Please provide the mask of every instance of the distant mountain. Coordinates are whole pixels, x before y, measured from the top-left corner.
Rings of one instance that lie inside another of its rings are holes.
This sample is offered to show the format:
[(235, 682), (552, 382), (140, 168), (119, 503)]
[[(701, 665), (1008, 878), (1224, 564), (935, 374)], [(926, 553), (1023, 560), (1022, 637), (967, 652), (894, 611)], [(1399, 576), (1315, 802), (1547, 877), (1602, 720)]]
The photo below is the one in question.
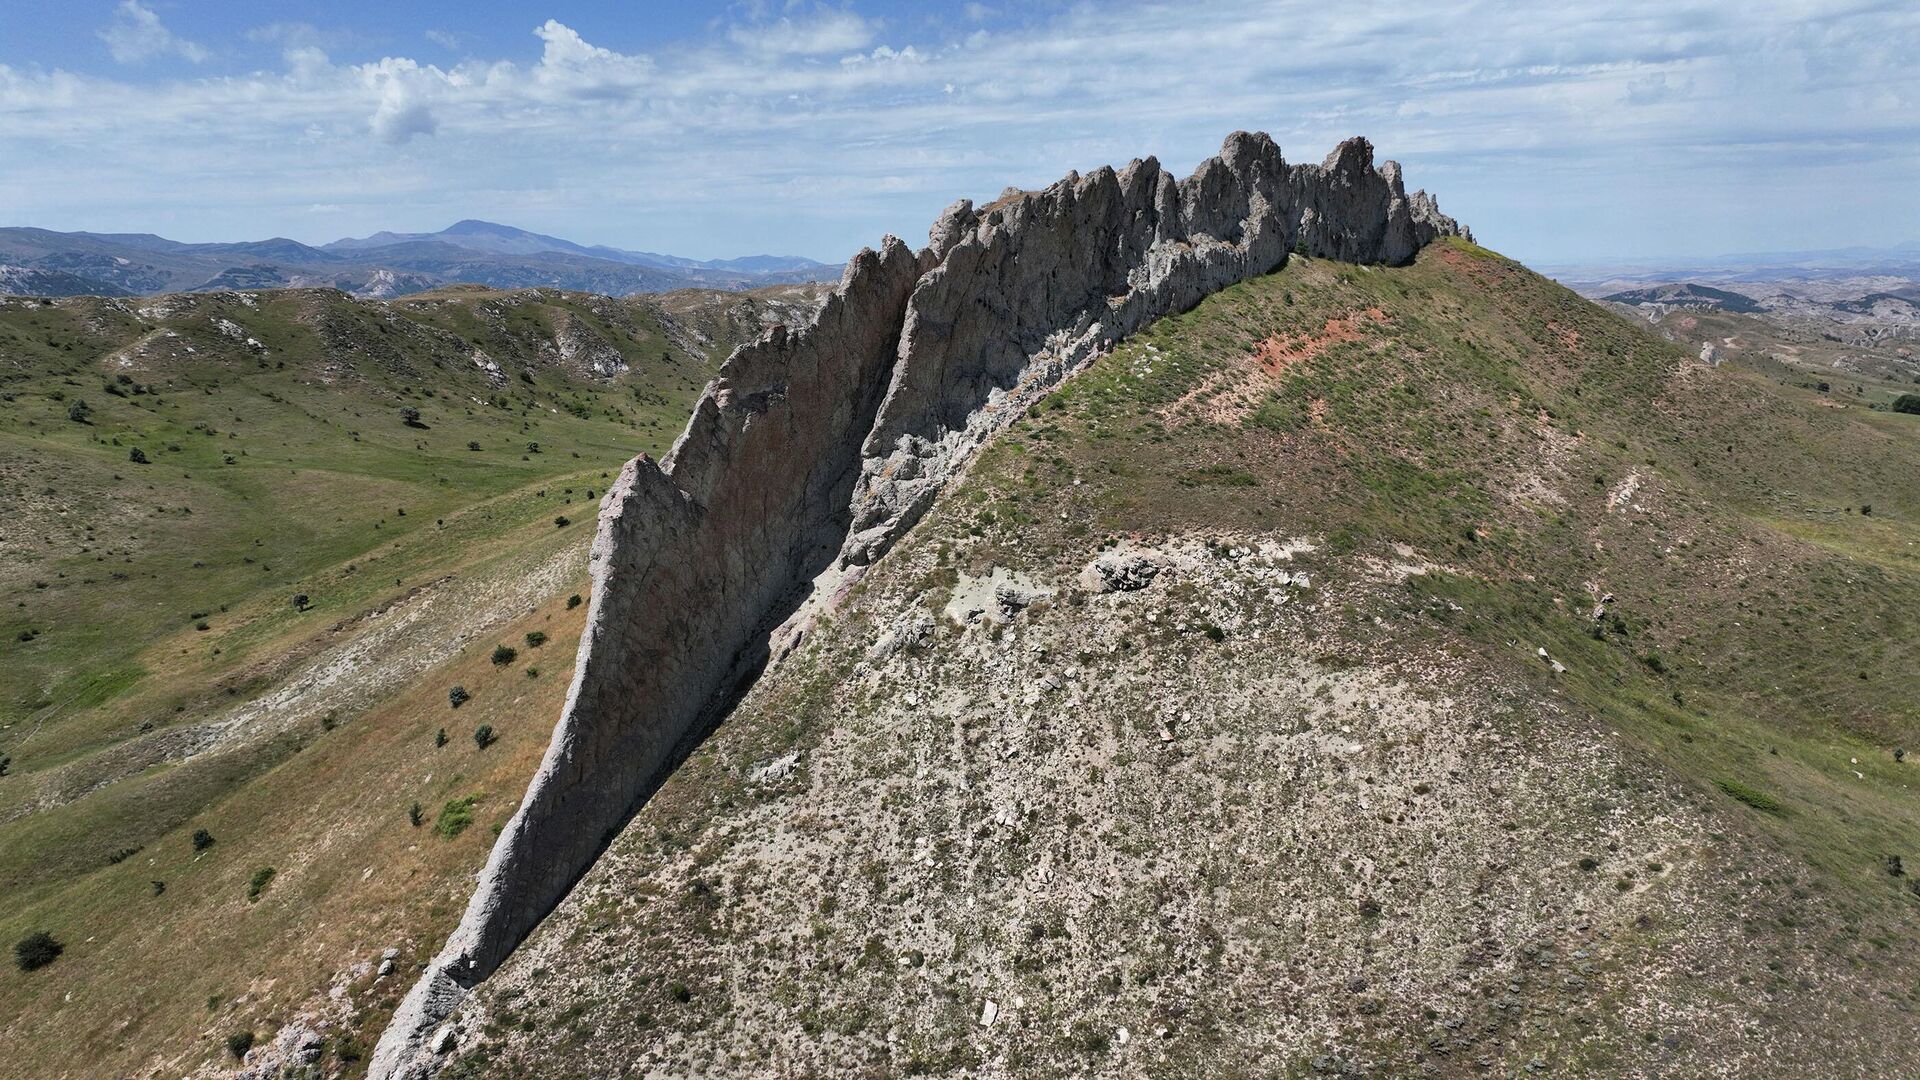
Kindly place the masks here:
[(322, 246), (328, 252), (365, 252), (402, 244), (433, 242), (500, 255), (564, 254), (669, 270), (706, 270), (755, 275), (804, 273), (808, 277), (794, 280), (814, 280), (826, 273), (837, 273), (840, 267), (799, 256), (756, 255), (720, 260), (697, 260), (650, 252), (630, 251), (603, 245), (588, 247), (567, 240), (482, 220), (466, 219), (436, 233), (404, 233), (382, 232), (362, 239), (346, 238)]
[(363, 297), (398, 296), (456, 283), (472, 283), (498, 288), (548, 287), (620, 295), (697, 287), (739, 290), (772, 284), (837, 279), (840, 267), (796, 256), (757, 255), (706, 261), (577, 243), (504, 225), (469, 218), (436, 233), (380, 232), (364, 238), (346, 238), (316, 247), (285, 238), (235, 243), (185, 243), (150, 234), (65, 233), (35, 228), (0, 228), (0, 295), (119, 295), (287, 287), (332, 287)]
[(1739, 293), (1688, 283), (1623, 291), (1604, 296), (1604, 300), (1637, 306), (1658, 305), (1679, 308), (1694, 308), (1749, 313), (1761, 310), (1761, 305), (1751, 297)]
[(1660, 259), (1631, 258), (1594, 260), (1583, 263), (1542, 264), (1539, 270), (1591, 296), (1627, 285), (1643, 285), (1689, 280), (1752, 283), (1846, 279), (1880, 276), (1908, 278), (1920, 276), (1920, 240), (1883, 247), (1853, 247), (1819, 250), (1734, 253), (1713, 256)]

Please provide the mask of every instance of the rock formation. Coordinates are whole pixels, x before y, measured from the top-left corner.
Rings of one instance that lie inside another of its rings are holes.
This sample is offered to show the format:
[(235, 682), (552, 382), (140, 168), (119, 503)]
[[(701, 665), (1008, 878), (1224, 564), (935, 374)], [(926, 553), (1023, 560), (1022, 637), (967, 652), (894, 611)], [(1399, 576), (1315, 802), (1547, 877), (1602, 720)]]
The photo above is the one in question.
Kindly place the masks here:
[(1156, 318), (1185, 310), (1218, 289), (1277, 269), (1292, 252), (1356, 262), (1404, 263), (1433, 238), (1462, 231), (1422, 192), (1406, 194), (1395, 162), (1375, 169), (1366, 139), (1344, 141), (1321, 165), (1289, 166), (1266, 134), (1236, 133), (1188, 179), (1177, 181), (1151, 159), (1062, 180), (1038, 193), (1013, 193), (982, 209), (962, 200), (943, 213), (918, 253), (894, 237), (856, 256), (811, 324), (799, 329), (777, 327), (727, 360), (665, 462), (634, 459), (605, 496), (591, 556), (593, 595), (566, 709), (525, 798), (497, 841), (460, 925), (406, 997), (377, 1048), (370, 1074), (379, 1078), (427, 1075), (448, 1038), (435, 1032), (473, 985), (489, 975), (580, 878), (613, 836), (774, 655), (797, 641), (810, 617), (891, 547), (989, 436), (1100, 351)]

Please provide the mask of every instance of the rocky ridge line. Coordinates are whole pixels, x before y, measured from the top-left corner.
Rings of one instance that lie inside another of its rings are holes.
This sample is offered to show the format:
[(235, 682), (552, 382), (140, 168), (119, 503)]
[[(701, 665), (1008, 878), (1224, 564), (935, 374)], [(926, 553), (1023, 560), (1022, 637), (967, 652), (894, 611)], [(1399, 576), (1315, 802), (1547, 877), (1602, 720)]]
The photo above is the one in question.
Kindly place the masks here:
[(893, 236), (854, 257), (811, 324), (776, 328), (733, 353), (699, 401), (685, 431), (663, 463), (639, 456), (606, 493), (591, 557), (592, 600), (566, 708), (528, 792), (496, 843), (460, 925), (403, 1001), (377, 1047), (369, 1074), (376, 1079), (428, 1076), (454, 1033), (442, 1023), (564, 897), (619, 830), (777, 652), (796, 644), (808, 621), (910, 528), (985, 440), (1095, 355), (1156, 318), (1186, 310), (1217, 290), (1279, 268), (1291, 252), (1363, 263), (1405, 263), (1433, 238), (1464, 233), (1424, 192), (1406, 193), (1396, 162), (1374, 169), (1370, 142), (1346, 140), (1322, 164), (1289, 166), (1269, 136), (1237, 132), (1187, 179), (1177, 181), (1152, 159), (1066, 178), (1037, 193), (1013, 193), (982, 209), (962, 200), (944, 211), (918, 253)]

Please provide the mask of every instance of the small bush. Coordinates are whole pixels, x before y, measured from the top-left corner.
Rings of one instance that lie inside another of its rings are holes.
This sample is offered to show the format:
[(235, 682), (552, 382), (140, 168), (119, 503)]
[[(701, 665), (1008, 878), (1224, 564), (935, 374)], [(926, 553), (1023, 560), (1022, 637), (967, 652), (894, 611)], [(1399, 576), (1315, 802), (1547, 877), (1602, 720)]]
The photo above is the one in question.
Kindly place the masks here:
[(451, 708), (456, 709), (472, 698), (463, 685), (455, 685), (449, 689), (448, 694)]
[(195, 852), (201, 852), (214, 845), (215, 839), (208, 830), (203, 828), (195, 831), (192, 837), (192, 844)]
[(481, 444), (477, 441), (469, 441), (467, 444), (467, 450), (474, 452), (478, 452), (482, 450)]
[(18, 941), (15, 946), (16, 965), (23, 971), (33, 971), (53, 963), (64, 950), (64, 946), (45, 930), (29, 934)]
[(440, 728), (437, 732), (435, 738), (435, 744), (436, 748), (443, 747), (448, 743), (448, 737), (445, 728)]
[(482, 724), (473, 732), (473, 739), (479, 749), (484, 750), (494, 743), (498, 741), (498, 737), (490, 724)]
[(424, 817), (423, 808), (419, 802), (414, 802), (411, 806), (408, 813), (409, 819), (412, 826), (417, 828), (423, 823)]
[(230, 1034), (225, 1042), (229, 1053), (237, 1060), (242, 1060), (255, 1043), (255, 1036), (251, 1029)]
[(578, 594), (572, 594), (568, 599), (566, 606), (569, 611), (581, 605), (583, 598)]
[(1893, 411), (1908, 414), (1920, 415), (1920, 394), (1902, 394), (1892, 404)]
[(415, 428), (422, 428), (426, 427), (421, 420), (421, 413), (416, 407), (402, 407), (399, 411), (402, 422), (407, 426)]
[(1744, 804), (1757, 810), (1777, 816), (1785, 816), (1785, 808), (1770, 796), (1737, 781), (1725, 779), (1716, 780), (1716, 785), (1727, 795)]
[(549, 638), (543, 631), (529, 631), (525, 636), (525, 640), (528, 647), (533, 648), (541, 647)]
[(68, 419), (73, 422), (81, 424), (88, 424), (93, 410), (89, 404), (83, 399), (76, 399), (68, 407)]
[(251, 877), (247, 892), (247, 898), (249, 902), (256, 902), (275, 876), (277, 870), (270, 866), (264, 866), (257, 869)]
[(434, 831), (439, 836), (450, 839), (456, 837), (472, 824), (474, 808), (480, 797), (477, 793), (460, 799), (450, 800), (444, 804), (436, 820)]
[(131, 463), (144, 465), (149, 463), (149, 459), (142, 449), (138, 447), (134, 447), (129, 452), (128, 458)]
[(491, 662), (497, 666), (505, 666), (512, 663), (517, 657), (517, 650), (504, 644), (496, 645), (496, 647), (491, 656)]
[(555, 526), (563, 528), (567, 526), (571, 523), (568, 517), (563, 515), (555, 517), (554, 522)]

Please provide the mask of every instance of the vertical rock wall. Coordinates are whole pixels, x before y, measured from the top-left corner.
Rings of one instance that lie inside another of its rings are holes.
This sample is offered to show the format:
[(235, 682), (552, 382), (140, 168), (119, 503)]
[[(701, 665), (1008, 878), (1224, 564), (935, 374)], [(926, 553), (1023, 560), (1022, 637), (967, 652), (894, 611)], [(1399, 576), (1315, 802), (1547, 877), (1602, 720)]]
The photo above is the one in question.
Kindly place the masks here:
[(1349, 139), (1319, 166), (1288, 166), (1265, 134), (1237, 133), (1191, 176), (1178, 182), (1151, 159), (1065, 179), (1040, 192), (1012, 194), (983, 209), (957, 202), (932, 227), (930, 246), (916, 253), (894, 237), (856, 256), (810, 326), (778, 328), (734, 353), (698, 402), (687, 428), (663, 464), (642, 456), (629, 463), (604, 499), (592, 555), (592, 602), (565, 711), (528, 793), (496, 843), (460, 925), (406, 997), (375, 1051), (372, 1077), (430, 1075), (438, 1029), (473, 985), (490, 974), (575, 884), (626, 821), (765, 665), (779, 638), (793, 639), (806, 613), (893, 545), (991, 434), (1096, 354), (1157, 317), (1188, 309), (1211, 292), (1278, 268), (1291, 251), (1358, 262), (1404, 263), (1432, 238), (1461, 232), (1424, 193), (1406, 194), (1394, 162), (1375, 170), (1370, 143)]

